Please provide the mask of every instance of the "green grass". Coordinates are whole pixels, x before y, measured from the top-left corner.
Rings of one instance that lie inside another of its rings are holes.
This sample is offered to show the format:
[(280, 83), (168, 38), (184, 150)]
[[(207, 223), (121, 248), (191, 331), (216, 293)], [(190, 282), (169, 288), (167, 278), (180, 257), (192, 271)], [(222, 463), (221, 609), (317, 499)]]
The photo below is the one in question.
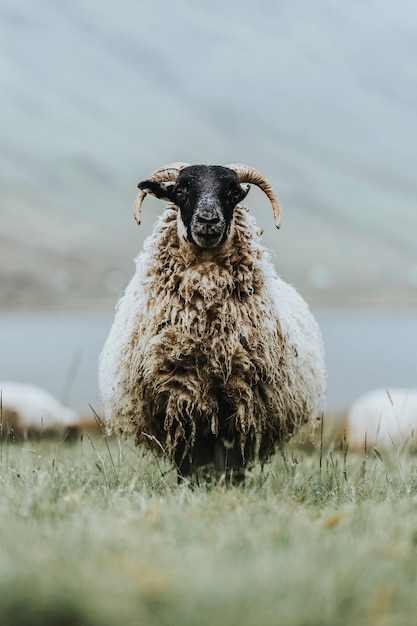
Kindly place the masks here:
[(84, 436), (73, 447), (47, 441), (2, 445), (0, 492), (0, 623), (5, 626), (93, 625), (269, 626), (408, 625), (415, 622), (417, 606), (417, 457), (395, 451), (354, 455), (329, 445), (308, 450), (300, 444), (289, 447), (261, 472), (255, 469), (243, 487), (203, 486), (193, 489), (177, 486), (175, 476), (165, 464), (143, 455), (126, 443)]

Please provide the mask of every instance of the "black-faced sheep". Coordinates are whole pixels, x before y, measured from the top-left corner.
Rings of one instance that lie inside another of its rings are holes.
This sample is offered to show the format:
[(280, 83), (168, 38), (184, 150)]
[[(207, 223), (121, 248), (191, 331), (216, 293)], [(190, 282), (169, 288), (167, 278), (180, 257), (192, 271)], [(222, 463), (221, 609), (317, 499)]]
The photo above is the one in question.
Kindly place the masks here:
[(179, 164), (162, 167), (141, 184), (135, 210), (136, 221), (140, 222), (140, 208), (146, 193), (168, 201), (168, 205), (136, 260), (136, 272), (119, 303), (113, 325), (100, 357), (99, 383), (105, 420), (118, 432), (135, 436), (136, 443), (166, 454), (176, 467), (179, 477), (194, 477), (199, 467), (213, 465), (218, 478), (223, 472), (236, 483), (243, 478), (245, 468), (258, 459), (262, 464), (303, 424), (316, 417), (325, 386), (325, 372), (322, 340), (318, 326), (307, 305), (296, 290), (278, 277), (266, 250), (261, 244), (257, 226), (241, 203), (253, 183), (261, 188), (272, 202), (276, 226), (280, 226), (280, 207), (271, 186), (261, 173), (244, 165), (217, 166)]
[(55, 397), (45, 390), (34, 385), (8, 381), (0, 383), (1, 413), (1, 420), (2, 438), (16, 440), (43, 437), (61, 437), (65, 440), (72, 439), (76, 434), (81, 424), (80, 416), (73, 410), (62, 405)]
[(349, 448), (364, 452), (365, 448), (390, 449), (397, 447), (403, 447), (406, 443), (416, 448), (417, 426), (417, 389), (398, 388), (388, 389), (381, 388), (367, 392), (356, 399), (349, 409), (347, 424), (347, 437)]

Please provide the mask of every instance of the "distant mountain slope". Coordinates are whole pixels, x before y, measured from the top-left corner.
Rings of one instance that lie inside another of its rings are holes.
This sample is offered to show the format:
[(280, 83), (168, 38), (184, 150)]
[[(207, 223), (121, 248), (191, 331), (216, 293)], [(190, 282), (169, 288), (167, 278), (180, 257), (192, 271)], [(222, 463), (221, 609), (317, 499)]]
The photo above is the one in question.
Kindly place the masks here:
[(138, 182), (160, 165), (174, 160), (221, 163), (242, 161), (261, 169), (273, 183), (283, 204), (283, 230), (275, 233), (269, 204), (258, 190), (252, 190), (246, 201), (265, 230), (265, 242), (275, 252), (278, 270), (315, 305), (417, 304), (417, 180), (416, 176), (417, 96), (417, 5), (410, 0), (395, 5), (388, 1), (347, 3), (261, 0), (255, 7), (249, 0), (227, 3), (156, 2), (144, 1), (51, 3), (47, 0), (0, 0), (0, 219), (0, 308), (31, 307), (110, 307), (133, 270), (132, 260), (162, 206), (151, 199), (145, 207), (142, 228), (135, 227), (130, 211)]

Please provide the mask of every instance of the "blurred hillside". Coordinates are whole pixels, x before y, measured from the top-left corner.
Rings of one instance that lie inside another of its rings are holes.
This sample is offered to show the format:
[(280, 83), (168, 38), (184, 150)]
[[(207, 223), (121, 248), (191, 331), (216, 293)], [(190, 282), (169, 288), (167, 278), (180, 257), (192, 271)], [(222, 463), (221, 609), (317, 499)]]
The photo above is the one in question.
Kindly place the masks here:
[(141, 228), (136, 226), (131, 213), (137, 182), (162, 165), (175, 160), (214, 163), (244, 162), (263, 171), (275, 188), (283, 206), (283, 227), (275, 232), (270, 207), (260, 191), (253, 188), (246, 202), (265, 230), (265, 243), (274, 251), (280, 275), (295, 285), (314, 306), (417, 305), (417, 153), (414, 139), (417, 135), (417, 6), (412, 0), (335, 3), (330, 0), (309, 0), (206, 2), (141, 0), (51, 2), (47, 0), (0, 0), (0, 309), (112, 307), (133, 270), (133, 259), (162, 206), (152, 199), (145, 203)]

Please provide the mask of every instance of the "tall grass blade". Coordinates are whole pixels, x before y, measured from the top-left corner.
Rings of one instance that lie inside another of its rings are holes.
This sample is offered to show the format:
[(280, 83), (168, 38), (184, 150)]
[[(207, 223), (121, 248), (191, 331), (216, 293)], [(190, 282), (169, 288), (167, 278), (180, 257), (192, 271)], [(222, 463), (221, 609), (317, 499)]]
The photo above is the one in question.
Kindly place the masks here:
[(97, 413), (91, 405), (89, 406), (93, 413), (96, 422), (100, 429), (105, 442), (110, 459), (116, 479), (118, 485), (120, 483), (118, 474), (115, 465), (111, 451), (108, 443), (106, 431), (103, 422)]
[(320, 438), (320, 443), (319, 464), (319, 477), (321, 483), (322, 473), (322, 469), (323, 449), (323, 441), (324, 421), (324, 413), (322, 413), (321, 417)]
[(99, 462), (100, 463), (96, 464), (99, 470), (102, 471), (104, 478), (106, 490), (108, 493), (109, 487), (109, 483), (106, 471), (104, 462), (100, 454), (91, 437), (87, 434), (87, 438), (88, 438), (93, 449), (96, 454), (99, 461)]
[(0, 389), (0, 469), (4, 468), (3, 467), (3, 402), (2, 389)]

